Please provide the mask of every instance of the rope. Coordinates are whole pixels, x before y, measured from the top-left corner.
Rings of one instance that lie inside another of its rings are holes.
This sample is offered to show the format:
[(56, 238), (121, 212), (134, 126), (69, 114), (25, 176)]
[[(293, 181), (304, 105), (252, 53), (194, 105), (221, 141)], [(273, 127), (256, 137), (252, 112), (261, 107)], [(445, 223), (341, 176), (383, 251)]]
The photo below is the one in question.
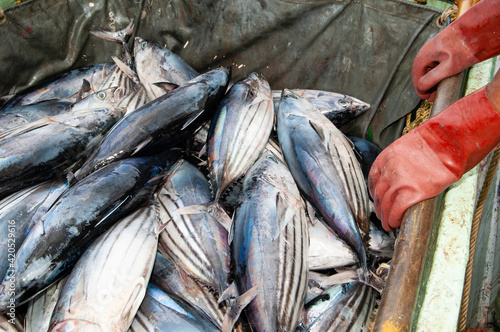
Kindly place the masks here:
[(426, 100), (424, 101), (423, 101), (419, 108), (416, 112), (415, 119), (412, 123), (411, 120), (411, 113), (407, 115), (406, 120), (406, 124), (402, 134), (403, 135), (407, 134), (410, 131), (418, 126), (422, 123), (429, 119), (430, 117), (432, 105), (433, 103)]
[(440, 28), (445, 25), (449, 24), (457, 18), (458, 14), (458, 6), (455, 4), (450, 7), (446, 9), (442, 12), (441, 16), (437, 18), (436, 23), (436, 25)]
[(472, 270), (474, 259), (475, 250), (479, 227), (485, 202), (496, 172), (500, 157), (500, 149), (496, 149), (490, 162), (485, 180), (481, 190), (476, 209), (474, 213), (471, 232), (468, 264), (467, 262), (466, 270), (463, 294), (459, 319), (459, 326), (458, 331), (464, 331), (466, 327), (466, 322), (469, 302), (472, 276)]
[(3, 25), (6, 21), (6, 17), (3, 9), (0, 5), (0, 25)]

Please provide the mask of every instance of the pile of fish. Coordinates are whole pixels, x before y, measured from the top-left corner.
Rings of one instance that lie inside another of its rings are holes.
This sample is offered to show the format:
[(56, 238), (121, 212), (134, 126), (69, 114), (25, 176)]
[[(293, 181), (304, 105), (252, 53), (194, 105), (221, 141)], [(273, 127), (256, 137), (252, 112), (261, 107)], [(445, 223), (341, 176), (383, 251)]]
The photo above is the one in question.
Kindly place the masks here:
[(368, 109), (369, 105), (355, 98), (332, 92), (309, 90), (273, 91), (263, 75), (253, 72), (237, 82), (231, 82), (231, 67), (221, 67), (200, 74), (182, 59), (161, 45), (135, 37), (132, 54), (127, 51), (132, 25), (119, 32), (96, 32), (95, 36), (123, 44), (123, 54), (113, 62), (74, 70), (47, 84), (6, 98), (0, 117), (0, 220), (1, 224), (0, 307), (2, 328), (19, 331), (365, 331), (384, 281), (372, 271), (391, 258), (394, 239), (372, 222), (366, 182), (367, 172), (380, 149), (359, 138), (348, 139), (338, 128)]

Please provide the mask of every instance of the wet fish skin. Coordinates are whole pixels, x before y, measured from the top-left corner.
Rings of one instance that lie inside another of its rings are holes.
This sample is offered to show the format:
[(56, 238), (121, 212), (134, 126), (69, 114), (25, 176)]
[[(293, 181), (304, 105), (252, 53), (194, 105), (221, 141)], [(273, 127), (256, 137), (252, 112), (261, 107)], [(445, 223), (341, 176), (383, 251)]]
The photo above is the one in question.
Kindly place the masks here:
[(67, 101), (53, 100), (42, 101), (34, 104), (17, 106), (0, 113), (0, 129), (8, 130), (21, 125), (45, 118), (71, 112), (90, 110), (109, 109), (117, 107), (119, 102), (122, 97), (120, 92), (115, 93), (116, 87), (100, 91), (96, 93), (90, 94), (86, 97), (73, 103)]
[(180, 298), (166, 293), (160, 288), (150, 283), (147, 289), (146, 295), (130, 327), (129, 332), (158, 332), (167, 331), (200, 332), (215, 332), (220, 331), (203, 313), (199, 312)]
[[(10, 261), (15, 255), (15, 251), (19, 248), (36, 221), (43, 216), (54, 202), (63, 192), (67, 188), (67, 184), (60, 180), (54, 180), (45, 182), (19, 191), (7, 197), (0, 202), (0, 224), (2, 237), (0, 240), (0, 248), (3, 257), (0, 260), (0, 280), (4, 278), (9, 268)], [(11, 238), (9, 234), (14, 234)]]
[(5, 131), (24, 124), (46, 117), (57, 115), (69, 110), (72, 104), (71, 102), (56, 100), (46, 100), (33, 104), (16, 106), (0, 113), (0, 130)]
[(368, 228), (368, 199), (366, 186), (360, 169), (349, 142), (337, 128), (309, 102), (287, 90), (284, 90), (277, 117), (278, 136), (286, 160), (290, 170), (298, 186), (307, 199), (314, 205), (329, 227), (354, 250), (363, 269), (367, 271), (367, 263), (366, 252), (358, 225)]
[(368, 177), (369, 172), (375, 160), (382, 150), (374, 144), (364, 139), (352, 136), (347, 137), (353, 142), (355, 152), (362, 169), (363, 175), (366, 182)]
[(314, 223), (309, 223), (310, 246), (309, 251), (309, 270), (326, 270), (334, 268), (339, 268), (357, 263), (355, 254), (350, 247), (345, 244), (342, 240), (338, 238), (334, 232), (321, 221), (316, 219)]
[[(357, 98), (339, 93), (327, 91), (306, 89), (292, 89), (291, 91), (297, 95), (309, 101), (334, 124), (339, 127), (347, 123), (365, 112), (370, 108), (371, 105)], [(272, 93), (275, 112), (277, 111), (281, 97), (281, 90), (273, 90)]]
[(199, 75), (199, 73), (195, 70), (185, 61), (180, 57), (166, 48), (154, 42), (145, 40), (137, 36), (134, 41), (134, 56), (136, 71), (140, 81), (146, 89), (149, 97), (152, 100), (166, 93), (163, 89), (155, 85), (155, 83), (169, 83), (180, 86)]
[[(131, 158), (113, 163), (78, 182), (68, 189), (54, 204), (50, 209), (34, 226), (19, 249), (14, 263), (15, 277), (15, 299), (17, 305), (21, 304), (62, 276), (70, 269), (93, 240), (116, 222), (119, 218), (140, 206), (150, 198), (162, 179), (161, 174), (166, 169), (179, 157), (178, 152), (171, 152), (160, 157), (138, 158)], [(0, 288), (0, 310), (4, 311), (10, 298), (7, 291), (10, 280), (8, 273)]]
[(248, 319), (253, 331), (293, 331), (299, 322), (299, 317), (304, 304), (307, 287), (307, 279), (308, 232), (305, 211), (299, 192), (289, 171), (276, 157), (266, 151), (252, 167), (245, 178), (241, 205), (237, 208), (233, 221), (234, 233), (232, 242), (234, 265), (234, 276), (240, 295), (256, 285), (259, 289), (256, 296), (245, 309)]
[[(18, 190), (43, 181), (89, 154), (94, 145), (102, 138), (102, 134), (112, 126), (123, 114), (121, 109), (100, 109), (102, 110), (81, 111), (39, 120), (15, 128), (0, 135), (0, 199)], [(27, 145), (31, 149), (26, 149)]]
[(367, 328), (371, 314), (375, 305), (375, 291), (367, 285), (357, 281), (336, 285), (330, 288), (306, 305), (308, 324), (306, 331), (315, 332), (331, 331), (334, 332), (362, 331)]
[[(163, 184), (156, 194), (156, 198), (159, 202), (159, 213), (161, 222), (167, 224), (164, 230), (159, 235), (159, 250), (170, 257), (175, 263), (180, 265), (188, 274), (220, 295), (229, 285), (230, 256), (227, 231), (214, 215), (202, 212), (194, 214), (173, 214), (177, 209), (194, 205), (202, 205), (211, 201), (211, 192), (209, 183), (204, 174), (193, 165), (183, 159), (179, 165)], [(220, 209), (221, 215), (226, 213)], [(226, 214), (225, 219), (231, 220)]]
[(25, 332), (47, 332), (49, 328), (51, 316), (55, 308), (66, 279), (64, 278), (55, 283), (31, 300), (27, 305), (27, 311), (25, 319)]
[(230, 67), (222, 67), (208, 72), (199, 76), (173, 91), (148, 103), (124, 117), (109, 131), (99, 147), (93, 153), (75, 174), (77, 180), (81, 179), (92, 172), (115, 160), (123, 159), (132, 155), (140, 155), (151, 154), (155, 151), (167, 149), (191, 137), (195, 130), (212, 116), (216, 106), (224, 93), (230, 77)]
[(157, 211), (154, 203), (148, 203), (122, 219), (104, 233), (86, 250), (68, 276), (63, 288), (50, 322), (50, 331), (89, 331), (89, 325), (102, 331), (127, 331), (133, 320), (145, 295), (150, 276), (152, 271), (157, 248), (159, 227)]
[(216, 193), (213, 201), (217, 202), (221, 196), (223, 191), (239, 177), (245, 173), (258, 158), (269, 138), (273, 126), (274, 114), (269, 84), (263, 76), (253, 72), (232, 86), (221, 102), (211, 124), (208, 136), (207, 147), (210, 178), (215, 187)]
[(90, 88), (95, 87), (98, 91), (115, 66), (113, 63), (105, 63), (86, 67), (78, 68), (54, 77), (49, 78), (46, 82), (39, 84), (34, 87), (19, 93), (11, 99), (3, 109), (3, 111), (15, 106), (33, 104), (45, 100), (64, 100), (72, 103), (78, 100), (78, 94), (82, 87), (84, 80), (90, 83)]
[(225, 312), (224, 308), (218, 304), (218, 300), (210, 290), (199, 283), (188, 275), (182, 268), (177, 266), (170, 258), (166, 257), (159, 253), (157, 253), (151, 278), (151, 282), (159, 287), (168, 294), (181, 298), (197, 310), (205, 314), (212, 323), (220, 329), (222, 325)]

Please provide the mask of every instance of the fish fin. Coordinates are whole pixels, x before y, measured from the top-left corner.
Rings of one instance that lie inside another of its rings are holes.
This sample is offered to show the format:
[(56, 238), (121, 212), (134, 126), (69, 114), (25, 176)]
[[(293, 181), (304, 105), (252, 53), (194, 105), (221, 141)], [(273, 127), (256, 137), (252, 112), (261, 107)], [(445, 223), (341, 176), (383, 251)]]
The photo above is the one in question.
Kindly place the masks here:
[(177, 268), (179, 273), (179, 275), (184, 284), (187, 284), (190, 278), (190, 277), (187, 273), (180, 265), (181, 264), (177, 264)]
[(256, 285), (240, 296), (235, 299), (231, 299), (227, 300), (228, 304), (228, 308), (224, 317), (221, 332), (228, 332), (232, 331), (235, 323), (238, 319), (241, 314), (242, 310), (255, 298), (258, 293), (260, 289), (260, 285)]
[(9, 138), (27, 133), (28, 132), (41, 128), (51, 124), (56, 123), (56, 121), (54, 121), (49, 118), (44, 118), (46, 119), (41, 119), (33, 122), (4, 131), (0, 133), (0, 140), (8, 139)]
[(122, 43), (126, 43), (127, 40), (131, 35), (133, 31), (134, 27), (133, 19), (131, 22), (123, 29), (115, 32), (109, 31), (90, 31), (91, 34), (101, 39), (111, 41), (122, 44)]
[(283, 196), (279, 191), (276, 196), (276, 219), (280, 224), (276, 234), (273, 236), (273, 240), (277, 239), (281, 233), (281, 231), (285, 228), (287, 223), (288, 223), (288, 219), (286, 217), (288, 206), (287, 202)]
[(67, 178), (66, 176), (68, 184), (69, 186), (70, 184), (70, 186), (77, 182), (77, 180), (74, 173), (71, 171), (67, 173)]
[(223, 227), (225, 230), (229, 232), (231, 230), (232, 220), (227, 214), (223, 208), (218, 204), (215, 204), (214, 209), (211, 214), (212, 214)]
[(129, 77), (134, 83), (139, 84), (139, 78), (138, 78), (136, 73), (126, 64), (118, 58), (114, 56), (112, 56), (112, 58), (113, 60), (123, 73)]
[(91, 91), (91, 86), (90, 82), (86, 79), (83, 79), (81, 88), (80, 89), (77, 94), (76, 100), (78, 101), (82, 99), (85, 92), (87, 92)]
[(178, 209), (172, 212), (172, 215), (193, 214), (207, 213), (215, 218), (223, 228), (229, 231), (231, 227), (232, 222), (231, 218), (227, 215), (221, 206), (213, 201), (214, 202), (209, 202), (205, 204), (201, 204), (185, 206)]
[(204, 113), (205, 111), (203, 108), (201, 111), (187, 119), (186, 123), (183, 126), (180, 130), (184, 130), (186, 128), (197, 119), (200, 115)]
[(15, 97), (15, 94), (7, 94), (9, 95), (0, 96), (0, 106), (2, 106), (6, 104)]
[(147, 139), (142, 142), (137, 146), (136, 146), (131, 155), (132, 156), (133, 156), (139, 152), (142, 149), (149, 144), (152, 140), (151, 136), (150, 138), (149, 136)]
[(322, 289), (327, 289), (334, 285), (339, 284), (360, 280), (360, 271), (356, 270), (345, 270), (337, 273), (322, 280), (319, 284)]
[(238, 292), (236, 283), (233, 281), (223, 292), (220, 296), (218, 300), (218, 304), (221, 304), (223, 301), (228, 300), (232, 298), (236, 298), (239, 296), (239, 292)]
[(155, 234), (158, 235), (165, 229), (172, 220), (172, 218), (171, 218), (165, 222), (160, 224), (156, 230), (155, 228)]
[(385, 281), (380, 277), (374, 273), (370, 270), (366, 270), (360, 274), (359, 282), (360, 281), (368, 286), (369, 286), (375, 290), (380, 294), (381, 294), (385, 286)]
[(326, 144), (328, 144), (329, 140), (329, 136), (324, 130), (324, 129), (321, 124), (319, 124), (312, 120), (309, 120), (309, 123), (314, 130), (318, 135), (322, 141)]
[(316, 223), (315, 213), (315, 209), (311, 203), (307, 200), (305, 200), (307, 213), (312, 224), (313, 225), (317, 224)]
[(166, 93), (168, 93), (174, 90), (180, 86), (178, 85), (173, 83), (167, 82), (157, 82), (152, 84), (160, 88)]
[(198, 154), (198, 156), (200, 159), (203, 155), (207, 154), (207, 144), (205, 143), (202, 147)]
[(172, 215), (196, 214), (203, 213), (209, 213), (209, 209), (208, 205), (203, 204), (200, 204), (196, 205), (192, 205), (186, 206), (179, 208), (172, 212)]

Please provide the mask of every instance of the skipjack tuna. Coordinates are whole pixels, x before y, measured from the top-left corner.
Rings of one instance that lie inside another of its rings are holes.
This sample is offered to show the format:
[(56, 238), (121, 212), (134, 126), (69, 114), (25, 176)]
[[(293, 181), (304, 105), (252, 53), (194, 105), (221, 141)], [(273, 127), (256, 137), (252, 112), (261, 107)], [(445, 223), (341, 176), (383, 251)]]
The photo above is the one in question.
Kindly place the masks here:
[(241, 294), (255, 287), (259, 288), (257, 295), (246, 309), (246, 313), (253, 331), (292, 331), (298, 324), (305, 299), (307, 284), (308, 230), (305, 209), (298, 190), (289, 171), (271, 152), (265, 152), (252, 168), (244, 181), (242, 202), (235, 212), (233, 243), (233, 257), (235, 261), (235, 280)]
[(256, 73), (252, 73), (231, 87), (221, 102), (212, 122), (208, 136), (208, 162), (211, 180), (214, 186), (216, 203), (221, 196), (222, 192), (240, 176), (249, 169), (252, 164), (256, 161), (266, 144), (272, 130), (274, 115), (269, 84), (262, 76)]
[[(138, 37), (130, 41), (134, 48), (129, 53), (128, 42), (133, 24), (115, 32), (94, 32), (95, 36), (123, 45), (122, 55), (111, 64), (102, 64), (73, 71), (54, 81), (11, 97), (0, 117), (14, 127), (0, 133), (0, 215), (4, 226), (0, 231), (4, 236), (0, 244), (13, 255), (1, 269), (0, 311), (8, 314), (10, 302), (16, 305), (16, 322), (24, 320), (27, 331), (162, 331), (173, 329), (196, 331), (347, 331), (365, 328), (381, 286), (372, 269), (391, 258), (394, 239), (370, 222), (368, 195), (362, 169), (369, 169), (378, 150), (354, 137), (355, 145), (338, 130), (370, 107), (359, 99), (334, 92), (301, 89), (272, 92), (270, 83), (259, 73), (251, 73), (232, 83), (230, 66), (199, 73), (169, 49)], [(30, 146), (29, 156), (18, 146)], [(15, 239), (15, 247), (9, 247), (9, 238)]]
[(290, 91), (284, 90), (278, 111), (277, 120), (278, 136), (285, 158), (297, 184), (307, 198), (318, 210), (328, 226), (332, 228), (348, 245), (354, 249), (361, 265), (365, 270), (367, 266), (366, 250), (358, 226), (363, 227), (363, 231), (368, 232), (368, 196), (365, 182), (360, 168), (349, 141), (325, 116), (315, 109), (313, 105)]

